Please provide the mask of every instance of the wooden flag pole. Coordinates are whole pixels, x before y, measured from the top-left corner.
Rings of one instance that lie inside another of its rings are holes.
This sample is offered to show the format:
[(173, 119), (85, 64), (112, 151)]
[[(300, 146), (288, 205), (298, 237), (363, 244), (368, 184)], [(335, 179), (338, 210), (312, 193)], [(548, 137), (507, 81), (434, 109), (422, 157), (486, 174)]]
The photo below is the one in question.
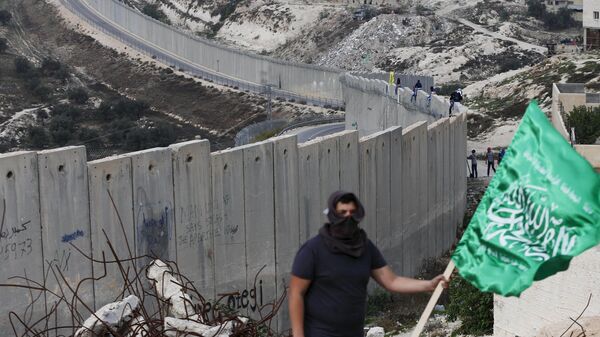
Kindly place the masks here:
[[(411, 337), (419, 337), (435, 306), (438, 301), (441, 294), (443, 290), (441, 283), (439, 283), (433, 293), (413, 332)], [(454, 263), (451, 259), (443, 274), (445, 278), (449, 280), (452, 273), (455, 267)]]

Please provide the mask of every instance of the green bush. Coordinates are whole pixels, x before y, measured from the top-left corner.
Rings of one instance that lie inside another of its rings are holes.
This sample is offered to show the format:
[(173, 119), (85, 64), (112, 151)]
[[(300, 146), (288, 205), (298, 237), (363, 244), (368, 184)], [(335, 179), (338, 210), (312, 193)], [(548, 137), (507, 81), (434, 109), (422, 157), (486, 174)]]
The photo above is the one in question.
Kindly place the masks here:
[(63, 146), (75, 139), (75, 124), (73, 120), (69, 116), (65, 115), (60, 115), (52, 118), (49, 124), (49, 129), (50, 137), (54, 143), (60, 146)]
[(5, 53), (8, 49), (8, 43), (6, 39), (2, 38), (0, 38), (0, 53)]
[(127, 98), (120, 98), (110, 102), (102, 102), (98, 110), (98, 115), (103, 119), (107, 121), (111, 120), (124, 118), (132, 120), (135, 120), (140, 118), (148, 112), (149, 108), (148, 102), (140, 101), (134, 101)]
[(48, 101), (49, 97), (50, 99), (51, 90), (50, 88), (44, 85), (41, 85), (39, 86), (33, 90), (33, 94), (38, 97), (41, 101)]
[(113, 121), (109, 124), (106, 130), (108, 134), (108, 138), (112, 143), (117, 145), (122, 143), (126, 139), (127, 135), (135, 126), (133, 122), (129, 120), (124, 118), (120, 118)]
[(547, 29), (554, 30), (559, 30), (571, 28), (577, 26), (578, 24), (573, 18), (569, 9), (565, 8), (560, 8), (556, 13), (548, 12), (545, 5), (539, 0), (527, 0), (528, 11), (528, 15), (543, 21)]
[(30, 145), (36, 148), (43, 148), (47, 147), (50, 143), (50, 139), (47, 131), (44, 127), (35, 126), (30, 128), (29, 128), (26, 140)]
[(447, 310), (449, 320), (454, 321), (459, 318), (462, 322), (460, 327), (454, 331), (452, 335), (462, 334), (480, 336), (485, 335), (489, 335), (493, 333), (493, 297), (492, 293), (483, 293), (457, 274), (452, 280), (450, 284), (449, 294), (450, 298)]
[(30, 71), (33, 67), (29, 60), (23, 57), (18, 57), (14, 60), (15, 70), (16, 72), (20, 74), (24, 74)]
[(570, 133), (571, 127), (575, 128), (576, 141), (580, 144), (594, 144), (600, 136), (600, 107), (594, 107), (594, 108), (582, 106), (578, 106), (573, 109), (566, 119), (567, 127)]
[(84, 112), (80, 109), (76, 107), (66, 104), (61, 104), (56, 106), (52, 109), (51, 114), (53, 117), (57, 117), (62, 116), (74, 121), (76, 121), (80, 118), (83, 113)]
[(142, 9), (142, 13), (151, 17), (166, 24), (170, 25), (171, 23), (166, 14), (160, 9), (160, 5), (157, 3), (153, 4), (146, 4)]
[(83, 104), (87, 102), (89, 98), (88, 94), (86, 90), (82, 88), (74, 88), (76, 89), (69, 90), (68, 95), (69, 100), (75, 103), (79, 104)]
[(8, 25), (12, 17), (12, 15), (9, 11), (5, 10), (0, 10), (0, 23), (3, 25)]

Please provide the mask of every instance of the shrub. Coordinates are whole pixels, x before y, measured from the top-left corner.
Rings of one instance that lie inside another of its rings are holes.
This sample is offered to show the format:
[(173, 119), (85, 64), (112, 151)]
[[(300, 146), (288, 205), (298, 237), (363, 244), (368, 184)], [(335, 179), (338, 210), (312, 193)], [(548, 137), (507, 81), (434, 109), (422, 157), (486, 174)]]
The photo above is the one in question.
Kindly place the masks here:
[(110, 123), (107, 129), (108, 135), (109, 140), (114, 144), (118, 144), (122, 143), (125, 139), (127, 135), (135, 126), (133, 122), (129, 120), (124, 118), (120, 118), (115, 120)]
[(142, 101), (134, 101), (127, 98), (120, 98), (110, 102), (102, 102), (98, 110), (98, 115), (103, 119), (107, 121), (117, 118), (121, 119), (122, 118), (133, 120), (138, 119), (148, 112), (149, 106), (146, 102)]
[(51, 115), (54, 117), (62, 116), (72, 120), (74, 121), (78, 120), (81, 116), (82, 114), (82, 110), (76, 107), (74, 107), (70, 105), (65, 104), (61, 104), (56, 106), (52, 109)]
[(169, 124), (160, 124), (155, 128), (151, 130), (151, 135), (155, 142), (150, 146), (167, 146), (171, 144), (176, 142), (177, 138), (174, 127)]
[(68, 92), (68, 96), (69, 100), (75, 103), (79, 104), (83, 104), (87, 102), (89, 98), (88, 94), (86, 90), (82, 88), (76, 88), (74, 89), (73, 89)]
[(146, 129), (139, 128), (135, 128), (128, 132), (125, 139), (124, 147), (128, 150), (139, 150), (144, 148), (149, 141), (151, 137), (150, 136), (150, 132)]
[(61, 63), (57, 60), (47, 57), (42, 60), (41, 69), (43, 72), (48, 74), (52, 73), (61, 69)]
[(8, 24), (12, 18), (12, 14), (9, 11), (5, 10), (0, 10), (0, 23), (3, 25), (8, 25)]
[(483, 293), (469, 283), (457, 274), (452, 280), (449, 291), (450, 301), (447, 312), (449, 320), (454, 321), (461, 318), (462, 323), (460, 327), (451, 335), (462, 334), (479, 336), (492, 334), (493, 330), (493, 297), (492, 293)]
[(48, 87), (44, 85), (41, 85), (39, 86), (33, 90), (33, 94), (38, 97), (41, 101), (47, 101), (49, 98), (51, 93), (51, 89)]
[(30, 145), (36, 148), (44, 148), (50, 144), (50, 139), (47, 131), (44, 127), (35, 126), (30, 128), (29, 128), (26, 140)]
[(594, 144), (600, 136), (600, 107), (594, 107), (578, 106), (573, 109), (566, 119), (566, 125), (570, 133), (571, 127), (575, 128), (576, 141), (580, 144)]
[(528, 8), (527, 12), (529, 16), (540, 19), (547, 13), (545, 4), (540, 0), (527, 0), (526, 3)]
[(60, 115), (52, 118), (49, 124), (49, 128), (50, 136), (53, 142), (58, 145), (62, 146), (74, 139), (75, 128), (75, 124), (73, 120), (68, 116), (64, 115)]
[(142, 13), (151, 17), (166, 24), (170, 25), (171, 23), (169, 19), (165, 13), (160, 9), (160, 5), (157, 3), (153, 4), (146, 4), (142, 9)]
[(101, 136), (99, 132), (95, 129), (88, 128), (84, 127), (82, 127), (79, 131), (78, 136), (79, 140), (93, 146), (98, 146), (102, 145)]
[(6, 39), (2, 38), (0, 38), (0, 53), (5, 53), (8, 49), (8, 43)]
[(30, 71), (33, 67), (29, 60), (23, 57), (17, 57), (14, 61), (15, 67), (15, 71), (20, 74), (24, 74)]

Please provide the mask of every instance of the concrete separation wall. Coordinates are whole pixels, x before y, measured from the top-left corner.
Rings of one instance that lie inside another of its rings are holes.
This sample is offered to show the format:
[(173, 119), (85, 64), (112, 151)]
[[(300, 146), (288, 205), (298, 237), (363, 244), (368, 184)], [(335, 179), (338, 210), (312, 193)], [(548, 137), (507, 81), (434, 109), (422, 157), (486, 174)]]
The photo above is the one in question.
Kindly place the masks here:
[(258, 84), (271, 84), (276, 88), (306, 96), (340, 100), (342, 96), (341, 86), (339, 80), (339, 70), (298, 63), (294, 63), (249, 53), (241, 50), (225, 47), (204, 39), (182, 32), (138, 12), (114, 0), (82, 0), (108, 20), (118, 25), (128, 32), (180, 58), (219, 73), (225, 74), (234, 78)]
[[(463, 157), (466, 145), (464, 114), (449, 120), (444, 118), (428, 126), (423, 122), (404, 128), (395, 126), (359, 139), (357, 131), (346, 131), (298, 145), (295, 136), (282, 136), (263, 142), (210, 153), (208, 140), (196, 140), (85, 163), (85, 147), (71, 147), (39, 152), (26, 152), (0, 156), (0, 192), (4, 201), (5, 222), (1, 230), (0, 283), (8, 283), (8, 277), (25, 275), (39, 280), (60, 270), (71, 283), (103, 272), (100, 264), (94, 264), (72, 249), (71, 243), (96, 259), (111, 258), (106, 239), (111, 241), (120, 257), (144, 254), (177, 261), (181, 270), (209, 300), (230, 292), (220, 303), (251, 317), (259, 318), (259, 308), (284, 294), (292, 261), (299, 246), (307, 239), (315, 235), (326, 219), (323, 213), (329, 193), (341, 188), (356, 192), (366, 206), (366, 217), (362, 225), (396, 271), (404, 275), (415, 275), (424, 258), (440, 255), (452, 246), (465, 203), (466, 175)], [(85, 283), (90, 287), (82, 293), (88, 306), (97, 308), (115, 299), (120, 289), (113, 267), (108, 267), (109, 276), (99, 281)], [(0, 314), (6, 314), (6, 309), (22, 309), (31, 296), (26, 291), (2, 289), (0, 300), (9, 304)], [(39, 318), (53, 305), (54, 298), (42, 298), (33, 308), (32, 317)], [(279, 330), (289, 328), (286, 303), (275, 323)], [(59, 284), (50, 277), (46, 283), (56, 290)], [(5, 315), (0, 321), (0, 328), (9, 329)], [(58, 318), (68, 325), (67, 316)], [(457, 155), (442, 158), (446, 152)]]
[[(397, 125), (405, 127), (420, 121), (433, 122), (449, 114), (449, 101), (437, 95), (430, 95), (424, 91), (419, 91), (416, 97), (413, 97), (413, 92), (411, 88), (403, 87), (396, 88), (395, 85), (390, 85), (385, 81), (377, 79), (370, 79), (349, 74), (343, 74), (340, 78), (343, 87), (344, 99), (346, 103), (346, 130), (358, 130), (360, 135), (364, 136)], [(457, 102), (452, 113), (456, 115), (467, 110)]]

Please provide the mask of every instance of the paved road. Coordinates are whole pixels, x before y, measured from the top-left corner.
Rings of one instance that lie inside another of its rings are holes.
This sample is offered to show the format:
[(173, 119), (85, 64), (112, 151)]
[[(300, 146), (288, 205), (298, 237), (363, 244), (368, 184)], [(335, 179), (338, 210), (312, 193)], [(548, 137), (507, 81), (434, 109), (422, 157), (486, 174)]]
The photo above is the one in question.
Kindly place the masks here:
[(339, 123), (334, 123), (315, 126), (303, 127), (286, 132), (286, 134), (296, 134), (298, 138), (298, 143), (306, 142), (316, 138), (324, 136), (343, 131), (345, 130), (345, 122)]
[[(237, 87), (241, 90), (245, 89), (258, 94), (265, 94), (268, 88), (262, 84), (258, 84), (238, 79), (215, 71), (184, 59), (130, 33), (123, 28), (108, 20), (95, 10), (80, 0), (60, 0), (62, 4), (96, 28), (105, 33), (116, 38), (131, 47), (143, 53), (147, 54), (168, 65), (175, 65), (176, 67), (192, 74), (201, 76), (206, 79), (210, 79), (216, 83), (233, 87)], [(296, 103), (305, 101), (307, 105), (312, 105), (338, 107), (345, 106), (343, 101), (303, 96), (290, 92), (274, 88), (270, 88), (272, 97), (279, 97), (287, 99), (295, 99)]]

